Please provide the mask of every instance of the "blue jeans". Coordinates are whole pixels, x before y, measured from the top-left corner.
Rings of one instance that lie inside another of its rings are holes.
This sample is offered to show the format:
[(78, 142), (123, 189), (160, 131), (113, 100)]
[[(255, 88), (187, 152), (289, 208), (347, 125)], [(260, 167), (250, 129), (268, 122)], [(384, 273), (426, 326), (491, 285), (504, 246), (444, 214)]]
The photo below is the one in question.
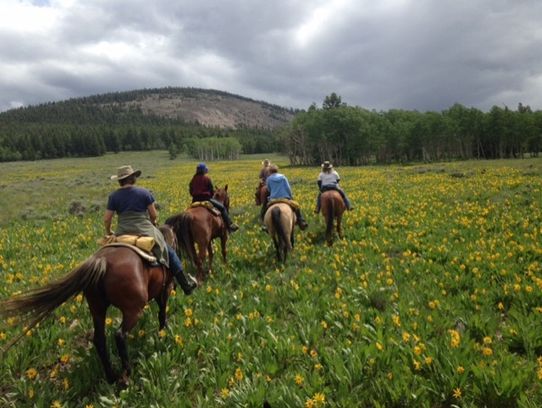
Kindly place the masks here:
[(167, 244), (167, 249), (169, 260), (169, 268), (172, 274), (175, 276), (179, 273), (183, 272), (182, 264), (180, 259), (176, 252), (173, 249), (173, 248), (168, 245)]

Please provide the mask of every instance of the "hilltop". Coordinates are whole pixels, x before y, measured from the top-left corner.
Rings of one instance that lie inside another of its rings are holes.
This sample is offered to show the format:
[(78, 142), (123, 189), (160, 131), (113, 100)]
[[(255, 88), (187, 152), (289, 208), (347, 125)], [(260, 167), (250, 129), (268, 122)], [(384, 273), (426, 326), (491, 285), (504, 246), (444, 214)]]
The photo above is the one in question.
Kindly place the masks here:
[(0, 114), (0, 123), (7, 123), (14, 119), (21, 123), (92, 124), (113, 124), (125, 123), (129, 116), (131, 122), (138, 116), (144, 116), (137, 121), (148, 122), (150, 117), (155, 122), (195, 124), (210, 127), (229, 129), (247, 128), (252, 129), (274, 129), (287, 123), (294, 117), (295, 111), (290, 109), (217, 90), (167, 87), (167, 88), (146, 89), (102, 94), (10, 110)]

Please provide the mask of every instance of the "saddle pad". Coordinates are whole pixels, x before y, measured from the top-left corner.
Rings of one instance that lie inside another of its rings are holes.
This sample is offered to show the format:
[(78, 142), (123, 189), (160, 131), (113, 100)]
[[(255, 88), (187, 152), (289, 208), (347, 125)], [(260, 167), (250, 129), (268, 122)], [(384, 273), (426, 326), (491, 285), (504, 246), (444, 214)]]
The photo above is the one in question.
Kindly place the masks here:
[(127, 244), (135, 246), (147, 252), (151, 252), (151, 251), (155, 244), (155, 241), (153, 237), (144, 236), (128, 235), (122, 235), (118, 236), (112, 235), (113, 236), (108, 236), (98, 240), (99, 245), (103, 245), (118, 242)]
[(192, 203), (189, 208), (203, 207), (207, 209), (213, 213), (215, 215), (220, 215), (220, 211), (215, 208), (209, 201), (197, 201), (193, 203)]
[(294, 211), (300, 208), (300, 206), (297, 202), (293, 200), (283, 199), (272, 199), (274, 200), (270, 200), (268, 204), (268, 208), (275, 204), (282, 203), (290, 205)]
[(158, 264), (157, 262), (157, 258), (154, 256), (133, 245), (121, 242), (114, 242), (107, 244), (103, 245), (103, 249), (105, 247), (126, 247), (131, 249), (135, 252), (142, 258), (152, 264)]

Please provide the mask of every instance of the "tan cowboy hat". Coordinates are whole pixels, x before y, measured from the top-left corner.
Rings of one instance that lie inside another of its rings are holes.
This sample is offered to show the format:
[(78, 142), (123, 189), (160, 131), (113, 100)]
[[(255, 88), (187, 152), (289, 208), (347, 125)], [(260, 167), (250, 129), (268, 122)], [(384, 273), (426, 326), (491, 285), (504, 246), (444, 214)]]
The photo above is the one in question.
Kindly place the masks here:
[(267, 166), (269, 166), (271, 163), (269, 159), (265, 159), (262, 161), (262, 165)]
[(124, 179), (133, 175), (135, 175), (135, 177), (139, 177), (141, 175), (141, 171), (139, 170), (133, 170), (132, 166), (128, 165), (120, 166), (117, 170), (117, 175), (113, 175), (109, 178), (112, 180), (120, 180)]
[(321, 165), (322, 169), (329, 169), (333, 168), (333, 165), (328, 161), (324, 161)]

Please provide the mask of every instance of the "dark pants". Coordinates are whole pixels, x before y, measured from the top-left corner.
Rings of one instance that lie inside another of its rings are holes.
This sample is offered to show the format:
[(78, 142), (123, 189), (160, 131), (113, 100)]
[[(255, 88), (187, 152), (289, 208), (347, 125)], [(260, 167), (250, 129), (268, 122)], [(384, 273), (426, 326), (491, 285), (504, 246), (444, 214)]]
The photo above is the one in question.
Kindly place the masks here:
[(224, 221), (228, 229), (232, 225), (232, 221), (227, 210), (224, 205), (220, 202), (212, 198), (208, 200), (214, 207), (215, 208), (219, 210)]
[(323, 186), (320, 190), (320, 191), (317, 198), (317, 210), (319, 213), (321, 206), (321, 195), (323, 192), (333, 190), (338, 191), (342, 198), (344, 202), (347, 209), (351, 209), (351, 204), (349, 200), (344, 192), (340, 187), (336, 186)]

